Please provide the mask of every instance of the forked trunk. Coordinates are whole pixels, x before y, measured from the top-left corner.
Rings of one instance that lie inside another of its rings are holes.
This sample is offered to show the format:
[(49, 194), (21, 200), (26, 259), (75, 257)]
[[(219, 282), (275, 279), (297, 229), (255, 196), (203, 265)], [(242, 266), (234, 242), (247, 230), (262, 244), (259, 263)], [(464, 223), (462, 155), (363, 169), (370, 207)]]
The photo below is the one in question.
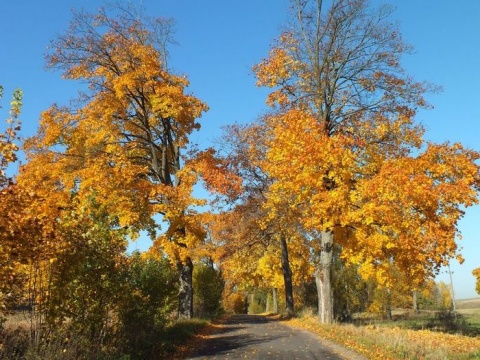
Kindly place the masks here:
[(320, 236), (321, 246), (321, 251), (318, 263), (315, 270), (315, 276), (318, 298), (318, 318), (321, 323), (328, 324), (333, 323), (334, 315), (333, 311), (334, 307), (333, 291), (332, 286), (333, 253), (333, 233), (328, 231), (326, 232), (322, 232)]
[(193, 317), (193, 263), (191, 259), (187, 258), (186, 262), (178, 262), (177, 267), (179, 274), (179, 292), (178, 317), (182, 319), (189, 319)]
[(292, 277), (292, 273), (289, 262), (288, 251), (287, 243), (285, 238), (282, 234), (280, 241), (281, 242), (282, 254), (282, 269), (284, 280), (285, 292), (286, 306), (286, 310), (287, 314), (291, 316), (294, 315), (294, 305), (293, 292)]

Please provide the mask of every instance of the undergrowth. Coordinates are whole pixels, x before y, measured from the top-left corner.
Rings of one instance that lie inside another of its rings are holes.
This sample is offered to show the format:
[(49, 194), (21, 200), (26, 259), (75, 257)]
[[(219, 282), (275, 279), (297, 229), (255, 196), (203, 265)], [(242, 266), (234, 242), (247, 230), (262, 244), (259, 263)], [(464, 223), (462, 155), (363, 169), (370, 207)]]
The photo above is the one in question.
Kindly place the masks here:
[(150, 329), (150, 333), (144, 332), (141, 338), (135, 334), (115, 333), (113, 328), (111, 334), (105, 337), (101, 343), (93, 340), (85, 333), (74, 332), (67, 327), (51, 331), (35, 341), (30, 340), (29, 332), (26, 327), (8, 328), (0, 331), (0, 360), (54, 360), (58, 359), (67, 360), (93, 359), (100, 360), (151, 360), (168, 358), (175, 350), (203, 328), (209, 322), (205, 320), (193, 319), (173, 322), (159, 329)]

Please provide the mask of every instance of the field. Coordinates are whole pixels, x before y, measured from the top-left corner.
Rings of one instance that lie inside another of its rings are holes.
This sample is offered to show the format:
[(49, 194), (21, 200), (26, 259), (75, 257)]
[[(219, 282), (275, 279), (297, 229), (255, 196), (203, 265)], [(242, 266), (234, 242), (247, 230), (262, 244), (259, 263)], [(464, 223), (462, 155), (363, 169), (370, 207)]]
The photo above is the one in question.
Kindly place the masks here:
[(394, 315), (394, 321), (387, 321), (362, 315), (353, 324), (319, 325), (315, 317), (293, 319), (285, 322), (290, 326), (302, 328), (315, 332), (321, 336), (346, 346), (364, 355), (369, 359), (429, 359), (433, 360), (448, 359), (480, 359), (480, 298), (475, 299), (457, 301), (457, 315), (449, 312), (424, 312), (416, 315), (398, 309)]

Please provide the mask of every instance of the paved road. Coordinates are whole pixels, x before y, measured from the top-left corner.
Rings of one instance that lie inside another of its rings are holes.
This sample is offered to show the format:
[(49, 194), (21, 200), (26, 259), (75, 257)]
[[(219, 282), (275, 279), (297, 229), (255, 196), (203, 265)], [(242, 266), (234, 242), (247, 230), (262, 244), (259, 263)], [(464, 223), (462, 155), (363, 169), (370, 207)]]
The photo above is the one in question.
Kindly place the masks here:
[(195, 352), (189, 359), (284, 359), (288, 360), (299, 359), (361, 359), (363, 358), (338, 346), (331, 347), (316, 336), (308, 332), (291, 328), (265, 316), (253, 315), (236, 315), (227, 319), (217, 332), (199, 344)]

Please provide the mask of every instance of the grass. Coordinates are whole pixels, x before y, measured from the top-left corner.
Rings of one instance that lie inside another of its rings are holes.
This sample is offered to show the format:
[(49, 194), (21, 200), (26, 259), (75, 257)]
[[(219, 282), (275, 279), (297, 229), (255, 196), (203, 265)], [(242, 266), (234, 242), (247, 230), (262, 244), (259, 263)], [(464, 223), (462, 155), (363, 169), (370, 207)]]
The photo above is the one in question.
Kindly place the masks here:
[(394, 315), (395, 321), (386, 321), (363, 314), (357, 317), (355, 324), (343, 324), (323, 325), (319, 324), (316, 318), (311, 316), (289, 320), (285, 322), (289, 326), (306, 329), (326, 338), (349, 348), (370, 359), (428, 359), (432, 360), (449, 359), (480, 359), (480, 299), (473, 301), (460, 303), (457, 317), (451, 313), (443, 312), (439, 315), (433, 312), (424, 312), (418, 315), (414, 315), (404, 311), (397, 311)]
[(292, 319), (285, 323), (291, 326), (306, 329), (349, 348), (371, 359), (475, 359), (480, 358), (480, 339), (461, 335), (448, 334), (426, 330), (417, 330), (403, 329), (399, 327), (382, 327), (374, 325), (356, 326), (351, 324), (345, 325), (338, 324), (330, 325), (320, 325), (315, 317), (305, 319)]

